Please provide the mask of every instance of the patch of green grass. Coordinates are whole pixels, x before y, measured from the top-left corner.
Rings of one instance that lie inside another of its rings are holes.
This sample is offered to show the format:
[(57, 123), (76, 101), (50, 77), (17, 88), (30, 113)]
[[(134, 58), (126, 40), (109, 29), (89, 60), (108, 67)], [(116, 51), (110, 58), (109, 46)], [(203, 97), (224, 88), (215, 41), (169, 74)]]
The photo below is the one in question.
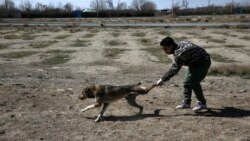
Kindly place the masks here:
[(89, 33), (95, 34), (99, 32), (101, 30), (96, 29), (92, 29), (88, 31), (91, 32)]
[(56, 36), (55, 39), (64, 39), (70, 37), (70, 35), (58, 35), (60, 36)]
[(180, 41), (183, 41), (188, 39), (188, 38), (183, 36), (181, 37), (177, 37), (173, 39), (178, 42)]
[(248, 41), (250, 40), (250, 36), (244, 36), (239, 39), (249, 40)]
[(248, 65), (240, 65), (232, 64), (230, 65), (223, 65), (211, 67), (208, 74), (211, 75), (215, 75), (232, 76), (239, 76), (246, 79), (250, 79), (250, 66)]
[(245, 46), (239, 45), (225, 45), (225, 47), (232, 48), (243, 48)]
[(218, 43), (226, 43), (225, 39), (213, 39), (211, 38), (207, 41)]
[(114, 48), (106, 48), (103, 53), (105, 57), (112, 58), (117, 58), (117, 56), (127, 50), (128, 49)]
[(22, 51), (18, 52), (11, 52), (6, 54), (2, 54), (2, 57), (6, 58), (15, 59), (26, 57), (30, 56), (37, 53), (38, 52), (30, 51)]
[(171, 36), (171, 33), (170, 32), (165, 30), (162, 30), (157, 33), (164, 36)]
[(132, 34), (132, 36), (141, 37), (142, 37), (146, 36), (146, 33), (142, 32), (136, 32)]
[(152, 45), (153, 44), (153, 40), (148, 38), (141, 38), (139, 41), (144, 45)]
[(201, 36), (198, 38), (203, 39), (211, 39), (213, 37), (209, 36)]
[(9, 44), (6, 44), (0, 43), (0, 50), (4, 49), (9, 47)]
[(117, 32), (113, 32), (110, 34), (114, 37), (117, 37), (121, 35), (121, 33)]
[(57, 42), (58, 41), (42, 41), (44, 42), (39, 42), (30, 44), (31, 47), (34, 48), (45, 48)]
[(229, 32), (219, 31), (215, 31), (211, 33), (222, 35), (229, 36), (231, 34)]
[(158, 58), (159, 59), (159, 63), (162, 63), (167, 64), (171, 63), (171, 59), (169, 59), (165, 52), (159, 47), (160, 48), (153, 47), (149, 47), (151, 48), (145, 48), (141, 50), (143, 50)]
[(194, 37), (201, 35), (199, 33), (195, 32), (188, 32), (190, 33), (186, 33), (194, 36), (196, 36)]
[(46, 53), (57, 54), (61, 53), (59, 54), (63, 54), (67, 53), (65, 54), (70, 53), (74, 53), (76, 51), (72, 50), (48, 50), (50, 51), (46, 51)]
[(215, 61), (218, 62), (223, 62), (227, 63), (236, 62), (235, 60), (230, 59), (218, 54), (212, 53), (210, 53), (211, 58)]
[(70, 60), (70, 55), (68, 54), (56, 54), (55, 56), (45, 59), (41, 62), (43, 65), (55, 65), (65, 63)]
[(91, 33), (89, 33), (82, 36), (84, 38), (91, 38), (95, 36), (97, 34)]
[(87, 47), (92, 44), (88, 42), (90, 41), (86, 40), (80, 40), (78, 39), (75, 41), (74, 42), (72, 45), (74, 47)]
[(4, 38), (7, 39), (12, 40), (16, 39), (20, 39), (21, 37), (14, 34), (7, 34), (9, 35), (5, 35)]
[(36, 36), (32, 34), (26, 33), (22, 35), (22, 39), (25, 40), (32, 40), (36, 38)]
[(249, 25), (238, 25), (234, 27), (237, 29), (249, 29), (250, 27)]
[(233, 35), (229, 35), (232, 37), (237, 37), (239, 35), (231, 34)]
[(111, 46), (115, 46), (124, 45), (128, 43), (122, 41), (116, 40), (111, 40), (107, 41), (104, 41), (106, 45)]
[(81, 32), (83, 30), (80, 28), (72, 28), (68, 30), (70, 31), (68, 32), (72, 33)]

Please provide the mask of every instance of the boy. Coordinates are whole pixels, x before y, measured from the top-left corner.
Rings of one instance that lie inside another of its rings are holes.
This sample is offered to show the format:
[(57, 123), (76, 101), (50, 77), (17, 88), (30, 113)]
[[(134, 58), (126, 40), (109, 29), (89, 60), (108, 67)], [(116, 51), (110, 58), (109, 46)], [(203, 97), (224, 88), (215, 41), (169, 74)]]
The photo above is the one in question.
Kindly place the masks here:
[(162, 40), (160, 44), (163, 48), (166, 54), (173, 54), (175, 62), (173, 63), (171, 68), (164, 74), (162, 78), (158, 80), (156, 84), (157, 86), (162, 85), (164, 81), (167, 81), (172, 77), (177, 74), (183, 65), (188, 67), (183, 83), (184, 90), (183, 95), (184, 93), (184, 99), (182, 103), (182, 104), (177, 106), (176, 109), (183, 109), (190, 108), (192, 91), (193, 90), (198, 101), (196, 106), (192, 110), (196, 112), (199, 111), (203, 109), (207, 109), (206, 101), (204, 97), (202, 89), (200, 84), (201, 82), (205, 77), (211, 64), (211, 62), (209, 54), (202, 48), (192, 43), (186, 41), (182, 41), (177, 43), (170, 37), (167, 37)]

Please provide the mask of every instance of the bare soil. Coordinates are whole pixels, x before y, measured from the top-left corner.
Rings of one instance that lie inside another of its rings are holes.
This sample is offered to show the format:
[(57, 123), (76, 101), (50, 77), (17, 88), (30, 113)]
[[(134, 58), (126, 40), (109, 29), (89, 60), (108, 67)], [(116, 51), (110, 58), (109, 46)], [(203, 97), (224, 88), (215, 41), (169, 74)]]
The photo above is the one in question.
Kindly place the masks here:
[[(78, 111), (93, 102), (93, 98), (81, 101), (77, 98), (83, 88), (91, 84), (106, 84), (119, 85), (132, 84), (142, 81), (144, 86), (148, 86), (157, 81), (170, 67), (171, 63), (161, 62), (158, 57), (142, 49), (145, 48), (160, 48), (159, 43), (165, 35), (159, 34), (160, 30), (169, 32), (174, 39), (183, 39), (191, 41), (203, 47), (210, 53), (215, 53), (235, 61), (236, 64), (249, 65), (250, 61), (250, 42), (240, 38), (249, 35), (250, 29), (239, 30), (235, 29), (191, 28), (168, 29), (162, 28), (108, 28), (104, 29), (96, 28), (81, 28), (78, 32), (71, 33), (69, 29), (58, 28), (58, 30), (50, 31), (43, 28), (0, 28), (0, 42), (4, 47), (0, 48), (0, 140), (76, 140), (96, 141), (101, 140), (133, 140), (139, 141), (166, 140), (212, 140), (236, 140), (245, 141), (250, 140), (250, 87), (250, 80), (235, 76), (228, 77), (222, 76), (207, 76), (202, 83), (209, 110), (194, 114), (191, 109), (183, 110), (175, 110), (175, 106), (181, 103), (182, 97), (182, 82), (185, 71), (185, 67), (174, 77), (162, 87), (155, 88), (148, 94), (137, 98), (138, 103), (144, 106), (143, 115), (137, 115), (138, 109), (129, 106), (124, 99), (110, 105), (106, 112), (104, 120), (98, 123), (92, 122), (100, 110), (96, 109), (82, 113)], [(43, 61), (58, 54), (68, 55), (64, 63), (47, 64)], [(113, 57), (104, 56), (104, 50), (108, 48), (116, 48), (127, 49)], [(36, 38), (29, 40), (23, 40), (23, 38), (5, 39), (5, 35), (23, 36), (25, 32)], [(10, 57), (6, 54), (25, 51), (36, 52), (28, 56), (18, 57)], [(57, 40), (48, 46), (41, 48), (34, 48), (29, 44), (40, 42), (48, 42)], [(104, 43), (110, 40), (116, 40), (124, 43), (117, 46), (110, 46)], [(78, 40), (87, 40), (86, 44), (78, 46), (72, 46)], [(220, 62), (213, 59), (212, 66), (224, 64), (230, 64), (230, 62)], [(150, 43), (145, 45), (140, 41), (141, 37), (151, 39)], [(145, 32), (145, 37), (131, 36), (137, 32)], [(226, 45), (239, 45), (242, 47), (232, 48), (226, 47)], [(215, 42), (209, 38), (225, 41), (223, 42)], [(196, 100), (193, 96), (192, 107), (196, 104)], [(56, 37), (63, 35), (69, 35), (62, 39)], [(85, 37), (91, 33), (95, 35), (90, 38)]]

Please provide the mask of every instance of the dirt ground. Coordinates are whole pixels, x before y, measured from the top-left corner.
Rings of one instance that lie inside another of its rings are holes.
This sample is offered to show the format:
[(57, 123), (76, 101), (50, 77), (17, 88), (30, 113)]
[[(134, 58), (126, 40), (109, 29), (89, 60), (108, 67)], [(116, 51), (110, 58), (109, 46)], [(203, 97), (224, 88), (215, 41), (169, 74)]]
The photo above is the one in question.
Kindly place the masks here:
[[(244, 29), (188, 28), (167, 29), (163, 28), (87, 28), (69, 29), (59, 28), (47, 29), (43, 27), (32, 28), (30, 27), (22, 28), (4, 27), (0, 31), (0, 140), (50, 140), (81, 140), (92, 141), (105, 140), (122, 141), (129, 140), (133, 141), (172, 140), (183, 140), (187, 141), (202, 140), (226, 140), (245, 141), (250, 140), (250, 92), (249, 86), (250, 79), (244, 79), (239, 76), (228, 77), (219, 75), (217, 76), (209, 75), (202, 83), (209, 110), (194, 114), (191, 109), (183, 110), (175, 110), (175, 106), (181, 103), (182, 97), (182, 82), (186, 67), (183, 67), (179, 73), (163, 86), (155, 88), (147, 95), (137, 97), (137, 102), (144, 107), (143, 115), (137, 115), (138, 109), (129, 106), (124, 99), (110, 105), (106, 112), (104, 120), (98, 123), (93, 122), (100, 109), (95, 109), (84, 113), (78, 112), (83, 108), (94, 102), (93, 98), (81, 101), (77, 98), (83, 88), (91, 84), (106, 84), (119, 85), (132, 84), (142, 81), (144, 86), (148, 86), (157, 81), (171, 66), (171, 62), (165, 62), (154, 52), (146, 51), (150, 49), (161, 50), (159, 43), (165, 36), (170, 35), (177, 40), (189, 40), (205, 48), (209, 53), (223, 56), (224, 60), (213, 59), (212, 67), (227, 64), (250, 65), (250, 52), (249, 29)], [(193, 95), (192, 107), (197, 103)], [(165, 55), (165, 59), (173, 57)], [(65, 62), (60, 63), (63, 59)]]

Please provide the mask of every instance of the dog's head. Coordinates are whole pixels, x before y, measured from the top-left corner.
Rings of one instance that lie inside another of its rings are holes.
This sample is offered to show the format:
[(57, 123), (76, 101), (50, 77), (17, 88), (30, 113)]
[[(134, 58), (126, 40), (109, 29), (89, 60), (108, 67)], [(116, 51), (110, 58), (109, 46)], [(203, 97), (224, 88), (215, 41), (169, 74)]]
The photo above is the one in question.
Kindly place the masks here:
[(95, 90), (95, 86), (91, 86), (84, 88), (81, 94), (81, 96), (80, 94), (78, 98), (81, 100), (83, 100), (87, 98), (95, 98), (94, 94)]

